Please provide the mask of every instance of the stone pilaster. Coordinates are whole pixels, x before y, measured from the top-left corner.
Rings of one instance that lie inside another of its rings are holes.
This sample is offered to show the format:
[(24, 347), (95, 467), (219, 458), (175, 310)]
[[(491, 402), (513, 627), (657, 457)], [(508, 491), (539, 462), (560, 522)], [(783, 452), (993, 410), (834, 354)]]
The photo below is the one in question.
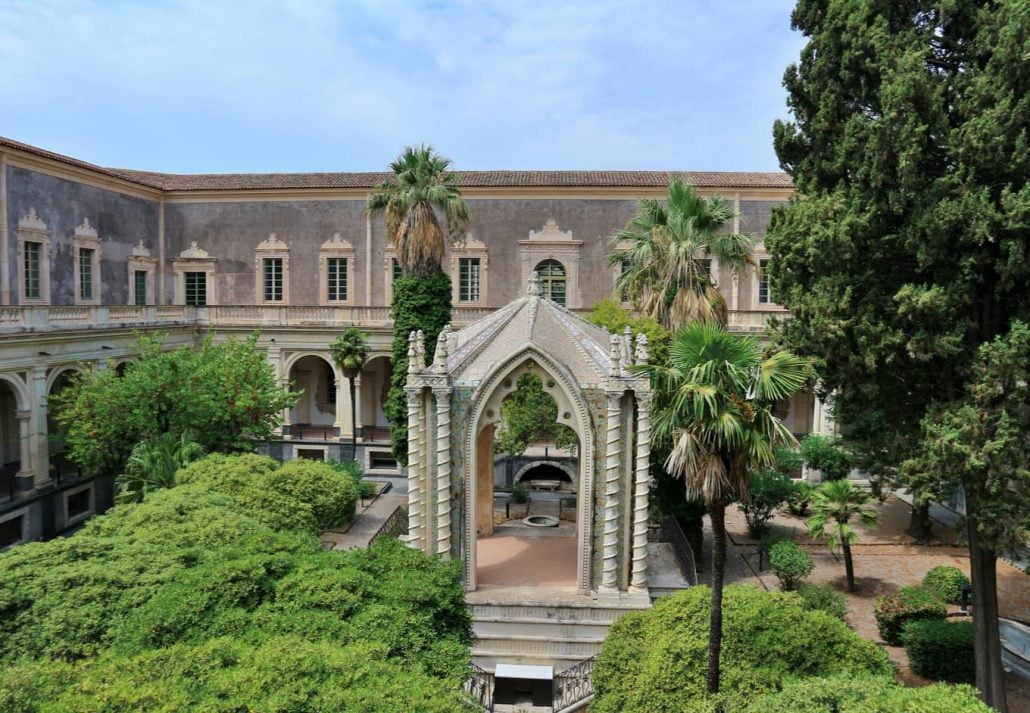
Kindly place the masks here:
[(450, 414), (450, 389), (433, 389), (436, 402), (436, 493), (437, 519), (436, 552), (444, 558), (449, 558), (451, 550), (451, 533), (452, 527), (450, 491), (451, 487), (450, 441), (451, 437)]
[(636, 395), (637, 411), (637, 424), (634, 503), (633, 514), (633, 540), (630, 590), (635, 593), (647, 592), (647, 536), (649, 517), (649, 494), (650, 478), (649, 465), (651, 445), (650, 426), (650, 413), (651, 399), (650, 395)]
[(361, 406), (362, 400), (362, 380), (360, 374), (354, 377), (354, 402), (355, 400), (354, 411), (355, 422), (353, 425), (355, 441), (362, 442), (362, 410)]
[(52, 486), (49, 470), (49, 443), (47, 413), (47, 370), (45, 366), (35, 366), (32, 371), (32, 382), (30, 386), (31, 399), (33, 443), (32, 449), (33, 455), (32, 459), (35, 476), (35, 488), (39, 490)]
[[(334, 426), (337, 430), (338, 440), (343, 441), (345, 437), (346, 423), (348, 419), (349, 389), (346, 389), (347, 400), (345, 397), (344, 378), (338, 368), (334, 367), (335, 410), (335, 421)], [(351, 433), (353, 437), (353, 424), (351, 424)]]
[(407, 395), (408, 409), (408, 542), (412, 548), (425, 549), (425, 519), (424, 506), (425, 496), (423, 491), (424, 463), (420, 436), (422, 416), (422, 399), (421, 390), (416, 388), (405, 389)]
[(621, 392), (608, 392), (607, 397), (606, 434), (606, 462), (605, 495), (602, 534), (602, 573), (600, 593), (617, 593), (618, 519), (619, 472), (621, 443)]

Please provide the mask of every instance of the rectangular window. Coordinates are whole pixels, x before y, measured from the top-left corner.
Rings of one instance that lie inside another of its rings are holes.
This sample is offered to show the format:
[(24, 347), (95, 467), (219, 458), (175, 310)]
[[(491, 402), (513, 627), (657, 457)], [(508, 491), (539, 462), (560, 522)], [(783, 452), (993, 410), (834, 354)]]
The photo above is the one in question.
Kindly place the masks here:
[(478, 302), (480, 299), (480, 258), (459, 258), (459, 301), (466, 302)]
[(94, 296), (93, 263), (95, 251), (91, 248), (79, 248), (78, 252), (79, 268), (79, 298), (83, 300), (92, 300)]
[(134, 299), (133, 304), (144, 307), (147, 303), (147, 271), (139, 270), (133, 271), (133, 291)]
[(24, 265), (25, 295), (26, 299), (39, 299), (42, 297), (41, 290), (41, 266), (42, 244), (38, 242), (24, 242)]
[(23, 540), (23, 529), (24, 515), (8, 519), (0, 523), (0, 551), (4, 548), (19, 542)]
[(265, 302), (281, 302), (283, 299), (283, 258), (263, 258), (263, 293)]
[(207, 273), (203, 272), (187, 272), (184, 274), (185, 286), (184, 284), (185, 304), (189, 306), (204, 306), (207, 304), (206, 299), (206, 291)]
[(329, 302), (345, 302), (348, 298), (348, 287), (347, 258), (327, 258), (328, 280), (328, 294), (327, 298)]
[(759, 263), (758, 304), (771, 304), (772, 299), (768, 274), (769, 259), (761, 259)]
[[(620, 279), (630, 268), (630, 260), (620, 260), (619, 267)], [(628, 290), (624, 287), (619, 290), (619, 298), (623, 303), (628, 301)]]
[(70, 520), (88, 514), (92, 511), (92, 504), (91, 491), (87, 488), (66, 497), (67, 517)]
[(392, 258), (392, 279), (395, 281), (401, 277), (402, 277), (402, 270), (398, 260), (396, 258)]

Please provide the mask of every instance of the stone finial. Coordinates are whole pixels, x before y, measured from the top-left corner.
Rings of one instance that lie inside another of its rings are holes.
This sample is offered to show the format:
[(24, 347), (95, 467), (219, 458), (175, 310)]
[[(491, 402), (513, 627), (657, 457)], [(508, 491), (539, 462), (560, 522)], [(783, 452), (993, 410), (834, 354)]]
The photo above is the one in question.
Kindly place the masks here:
[(353, 247), (350, 242), (342, 238), (341, 234), (337, 232), (333, 234), (332, 238), (324, 242), (321, 246), (323, 250), (353, 251)]
[(75, 237), (97, 238), (98, 234), (95, 228), (90, 223), (88, 218), (84, 216), (82, 224), (81, 224), (75, 228), (74, 233)]
[(183, 250), (180, 254), (180, 258), (195, 259), (207, 259), (209, 256), (207, 252), (198, 247), (198, 243), (196, 241), (192, 241), (189, 248)]
[(132, 257), (146, 258), (150, 258), (151, 254), (150, 250), (145, 246), (143, 241), (141, 238), (138, 243), (133, 247), (132, 252)]
[(540, 297), (542, 292), (539, 273), (535, 271), (530, 273), (527, 290), (527, 294), (531, 296)]
[(611, 334), (609, 338), (609, 355), (611, 363), (609, 374), (610, 377), (618, 377), (620, 373), (621, 350), (622, 340), (620, 336), (616, 334)]
[(636, 364), (641, 365), (646, 365), (649, 361), (648, 340), (646, 336), (647, 335), (642, 332), (636, 334), (636, 347), (635, 354)]
[(409, 332), (408, 358), (407, 373), (410, 374), (418, 374), (416, 338), (417, 340), (416, 331)]
[(288, 250), (288, 245), (277, 237), (276, 233), (273, 232), (269, 234), (269, 238), (263, 241), (257, 246), (257, 250), (268, 251), (283, 251)]
[(633, 363), (632, 346), (633, 340), (631, 328), (627, 325), (621, 338), (620, 351), (620, 367), (625, 371), (629, 371)]
[(451, 329), (449, 324), (443, 327), (438, 337), (434, 358), (433, 369), (434, 373), (441, 374), (446, 373), (448, 356), (448, 346), (447, 342)]
[(418, 370), (421, 371), (425, 368), (425, 358), (426, 354), (424, 334), (423, 330), (417, 330), (416, 335), (415, 343), (416, 357), (418, 361)]
[(30, 207), (27, 214), (20, 218), (18, 222), (18, 230), (33, 230), (42, 232), (46, 232), (47, 228), (46, 224), (38, 215), (34, 207)]

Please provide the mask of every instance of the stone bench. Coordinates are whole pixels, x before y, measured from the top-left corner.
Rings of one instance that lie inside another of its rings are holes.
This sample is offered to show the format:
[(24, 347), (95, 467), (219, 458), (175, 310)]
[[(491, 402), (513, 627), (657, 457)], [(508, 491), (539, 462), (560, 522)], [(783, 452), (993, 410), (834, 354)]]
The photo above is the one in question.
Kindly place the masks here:
[(562, 481), (556, 480), (534, 480), (527, 481), (530, 489), (555, 491), (559, 489)]

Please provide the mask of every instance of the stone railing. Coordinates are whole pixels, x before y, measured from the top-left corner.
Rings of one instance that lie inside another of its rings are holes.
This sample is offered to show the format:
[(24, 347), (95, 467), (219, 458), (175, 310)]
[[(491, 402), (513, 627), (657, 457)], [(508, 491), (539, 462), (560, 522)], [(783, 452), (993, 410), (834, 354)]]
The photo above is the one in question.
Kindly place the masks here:
[[(0, 306), (0, 332), (133, 326), (185, 323), (204, 326), (279, 327), (307, 327), (353, 325), (369, 328), (389, 329), (392, 322), (389, 306), (288, 306), (266, 305), (227, 305), (192, 307), (178, 305), (150, 306)], [(729, 329), (736, 332), (761, 333), (771, 316), (787, 317), (786, 311), (738, 311), (729, 313)], [(454, 324), (460, 327), (493, 313), (493, 308), (455, 306), (453, 313)], [(575, 310), (584, 315), (590, 310)]]

